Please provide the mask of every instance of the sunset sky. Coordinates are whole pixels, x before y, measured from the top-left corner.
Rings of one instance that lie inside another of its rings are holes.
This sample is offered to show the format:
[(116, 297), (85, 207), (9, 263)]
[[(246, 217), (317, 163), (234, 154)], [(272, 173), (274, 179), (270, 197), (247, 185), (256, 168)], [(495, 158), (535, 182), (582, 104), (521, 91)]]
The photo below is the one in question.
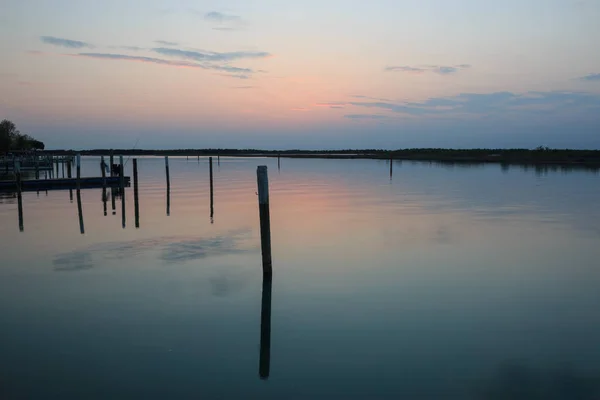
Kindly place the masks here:
[(330, 0), (278, 1), (55, 0), (2, 0), (0, 7), (0, 119), (11, 119), (21, 131), (44, 141), (48, 148), (139, 148), (282, 148), (530, 147), (600, 148), (600, 0)]

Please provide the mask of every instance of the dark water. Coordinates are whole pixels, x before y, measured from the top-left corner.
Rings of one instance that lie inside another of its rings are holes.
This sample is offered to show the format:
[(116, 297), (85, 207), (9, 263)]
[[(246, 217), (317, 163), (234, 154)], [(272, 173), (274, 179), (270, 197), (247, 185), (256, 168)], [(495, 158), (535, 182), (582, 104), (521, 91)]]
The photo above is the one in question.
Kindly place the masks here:
[[(215, 166), (214, 216), (211, 224), (207, 159), (170, 158), (171, 186), (168, 211), (163, 158), (139, 158), (139, 229), (135, 225), (133, 188), (126, 188), (124, 222), (119, 196), (113, 213), (109, 191), (105, 217), (101, 189), (81, 190), (82, 225), (78, 217), (77, 195), (62, 191), (23, 193), (23, 231), (19, 229), (17, 198), (10, 195), (0, 198), (0, 399), (594, 399), (600, 398), (600, 185), (600, 175), (588, 172), (540, 171), (496, 166), (447, 167), (418, 163), (395, 163), (392, 181), (385, 160), (283, 160), (279, 172), (276, 159), (223, 159)], [(255, 167), (261, 163), (269, 166), (273, 259), (270, 358), (263, 339), (263, 374), (268, 363), (269, 378), (260, 380), (262, 277)], [(99, 159), (85, 158), (82, 175), (99, 175)]]

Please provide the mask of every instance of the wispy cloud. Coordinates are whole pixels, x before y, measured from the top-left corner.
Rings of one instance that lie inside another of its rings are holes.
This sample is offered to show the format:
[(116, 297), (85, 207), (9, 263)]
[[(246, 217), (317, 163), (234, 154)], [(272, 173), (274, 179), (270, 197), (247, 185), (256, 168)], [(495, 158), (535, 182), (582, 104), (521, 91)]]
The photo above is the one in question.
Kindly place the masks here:
[[(199, 63), (184, 61), (175, 61), (156, 58), (151, 57), (135, 56), (121, 54), (99, 53), (79, 53), (77, 54), (65, 54), (68, 56), (92, 58), (96, 59), (115, 60), (149, 63), (175, 67), (194, 68), (219, 71), (238, 74), (245, 73), (251, 73), (252, 69), (203, 63)], [(244, 77), (236, 76), (241, 79), (247, 79)]]
[(417, 74), (423, 73), (427, 70), (423, 68), (412, 67), (408, 66), (389, 66), (385, 68), (385, 71), (396, 71), (412, 73), (419, 73)]
[(236, 22), (241, 21), (241, 17), (240, 16), (222, 13), (220, 12), (212, 11), (210, 12), (209, 12), (204, 15), (204, 19), (208, 21), (220, 23), (231, 22)]
[(160, 40), (156, 40), (155, 43), (167, 46), (178, 46), (179, 44), (180, 43), (170, 41)]
[(132, 51), (139, 51), (146, 50), (146, 48), (137, 46), (110, 46), (110, 48), (115, 49), (120, 49)]
[(345, 118), (352, 119), (372, 119), (376, 120), (387, 119), (391, 117), (385, 115), (371, 114), (350, 114), (348, 115), (344, 115)]
[(579, 78), (580, 80), (590, 82), (600, 82), (600, 73), (593, 73)]
[(227, 62), (240, 59), (244, 59), (263, 58), (270, 57), (271, 53), (265, 52), (239, 51), (235, 52), (226, 52), (222, 53), (209, 51), (205, 52), (184, 50), (160, 47), (152, 49), (153, 51), (162, 55), (179, 58), (200, 61), (204, 61)]
[(422, 74), (428, 72), (435, 73), (441, 75), (450, 75), (472, 67), (468, 64), (458, 64), (460, 65), (448, 66), (433, 65), (411, 66), (388, 66), (383, 70), (390, 72), (402, 72), (416, 74)]
[(250, 76), (241, 74), (220, 74), (218, 75), (231, 78), (244, 79), (250, 79)]
[(292, 108), (291, 111), (309, 111), (309, 109), (308, 108), (296, 107), (297, 108)]
[(317, 107), (337, 108), (343, 108), (350, 103), (336, 102), (324, 102), (322, 103), (317, 103), (313, 105)]
[(228, 14), (215, 11), (212, 11), (204, 14), (204, 19), (208, 22), (214, 24), (219, 25), (212, 28), (215, 30), (224, 31), (237, 31), (246, 26), (246, 22), (238, 15)]
[(520, 113), (535, 114), (547, 116), (562, 112), (568, 113), (587, 112), (600, 114), (600, 95), (590, 93), (572, 92), (530, 92), (519, 94), (508, 92), (496, 92), (492, 93), (463, 93), (456, 96), (431, 98), (422, 102), (406, 102), (402, 103), (386, 102), (351, 102), (350, 105), (358, 107), (374, 108), (412, 116), (436, 116), (465, 115), (478, 116), (501, 115)]
[(86, 42), (74, 40), (60, 38), (49, 36), (41, 36), (40, 39), (43, 43), (52, 45), (57, 46), (76, 49), (83, 48), (93, 48), (94, 46)]
[(236, 86), (231, 88), (238, 89), (251, 89), (255, 87), (256, 86)]

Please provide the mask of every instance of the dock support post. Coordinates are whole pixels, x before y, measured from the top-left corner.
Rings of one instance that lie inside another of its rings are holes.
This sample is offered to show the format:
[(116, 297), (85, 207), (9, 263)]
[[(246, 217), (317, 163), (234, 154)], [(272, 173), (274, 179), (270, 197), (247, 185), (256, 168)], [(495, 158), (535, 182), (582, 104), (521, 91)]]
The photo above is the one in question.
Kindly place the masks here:
[(104, 156), (101, 156), (101, 161), (100, 163), (102, 180), (103, 184), (103, 187), (106, 187), (106, 174), (105, 161)]
[(393, 159), (391, 155), (390, 156), (390, 161), (389, 159), (390, 165), (390, 180), (392, 179), (393, 175)]
[(79, 153), (77, 154), (76, 169), (76, 180), (77, 188), (79, 191), (80, 187), (80, 181), (81, 175), (80, 177), (81, 171), (81, 157)]
[(138, 168), (137, 159), (133, 158), (133, 172), (134, 194), (134, 199), (135, 221), (135, 227), (139, 229), (139, 208), (138, 185)]
[(280, 157), (281, 157), (279, 153), (277, 158), (278, 160), (278, 171), (280, 171), (280, 165), (281, 167), (280, 161)]
[(264, 380), (268, 379), (270, 372), (270, 356), (271, 334), (271, 303), (272, 281), (272, 274), (263, 274), (263, 281), (261, 305), (261, 327), (260, 348), (259, 371), (260, 379)]
[(209, 165), (210, 185), (210, 213), (211, 223), (213, 222), (214, 210), (214, 196), (213, 175), (213, 158), (209, 156)]
[(17, 194), (18, 206), (18, 210), (19, 228), (20, 232), (24, 232), (23, 216), (22, 193), (22, 189), (21, 184), (22, 186), (21, 178), (20, 161), (15, 161), (14, 168), (16, 183)]
[(220, 155), (217, 155), (218, 165), (219, 167), (220, 165)]
[(257, 171), (258, 196), (259, 200), (260, 227), (261, 235), (261, 247), (263, 267), (263, 273), (272, 274), (272, 268), (271, 246), (270, 223), (269, 196), (268, 179), (267, 166), (258, 166)]
[(167, 197), (167, 206), (166, 213), (168, 217), (170, 214), (170, 178), (169, 167), (168, 156), (165, 156), (165, 165), (166, 177)]
[(125, 202), (126, 200), (125, 195), (124, 174), (124, 170), (123, 155), (119, 156), (120, 168), (119, 166), (120, 182), (121, 201), (122, 205), (122, 226), (124, 230), (126, 226), (126, 215)]
[(113, 167), (114, 163), (114, 151), (112, 150), (111, 149), (109, 158), (110, 164), (109, 168), (110, 174), (110, 176), (113, 177), (114, 175)]

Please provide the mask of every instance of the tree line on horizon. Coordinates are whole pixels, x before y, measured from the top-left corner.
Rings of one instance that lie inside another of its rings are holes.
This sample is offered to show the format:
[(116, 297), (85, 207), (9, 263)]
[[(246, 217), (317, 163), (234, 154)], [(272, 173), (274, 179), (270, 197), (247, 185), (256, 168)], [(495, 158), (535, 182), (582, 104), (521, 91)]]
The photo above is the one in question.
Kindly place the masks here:
[(43, 142), (36, 139), (26, 134), (23, 134), (17, 129), (15, 124), (11, 121), (5, 119), (0, 122), (0, 152), (6, 153), (12, 151), (21, 151), (44, 150), (45, 146)]

